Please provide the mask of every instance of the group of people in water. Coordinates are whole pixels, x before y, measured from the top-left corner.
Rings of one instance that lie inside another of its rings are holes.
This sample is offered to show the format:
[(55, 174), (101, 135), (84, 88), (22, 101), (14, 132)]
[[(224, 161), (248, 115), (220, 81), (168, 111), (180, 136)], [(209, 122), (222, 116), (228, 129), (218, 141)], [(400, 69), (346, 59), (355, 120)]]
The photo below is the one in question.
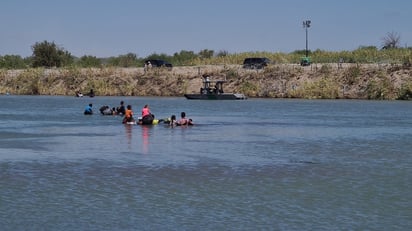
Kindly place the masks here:
[(180, 126), (189, 125), (193, 125), (193, 123), (192, 119), (188, 118), (186, 118), (186, 114), (185, 112), (181, 112), (181, 116), (179, 120), (177, 120), (175, 115), (172, 115), (168, 121), (166, 122), (168, 122), (170, 126)]
[[(147, 125), (156, 124), (160, 122), (164, 122), (170, 126), (176, 126), (193, 125), (192, 119), (188, 119), (185, 112), (181, 112), (181, 116), (179, 120), (177, 120), (176, 115), (171, 115), (171, 117), (166, 119), (162, 119), (156, 120), (154, 114), (152, 114), (150, 110), (149, 105), (145, 104), (141, 111), (141, 116), (136, 121), (133, 110), (131, 105), (124, 106), (124, 101), (120, 101), (120, 106), (111, 108), (106, 105), (102, 106), (99, 110), (102, 115), (118, 115), (123, 116), (122, 124), (136, 124)], [(93, 114), (92, 103), (86, 106), (84, 113), (85, 115), (89, 115)]]
[[(90, 92), (86, 94), (86, 96), (93, 97), (95, 96), (94, 90), (92, 89), (90, 89)], [(83, 97), (84, 96), (80, 91), (76, 91), (75, 96), (78, 97)]]
[(126, 111), (126, 106), (125, 108), (124, 103), (122, 100), (120, 103), (120, 106), (116, 107), (117, 108), (113, 107), (111, 108), (107, 105), (102, 106), (99, 110), (102, 115), (125, 115)]
[[(99, 108), (100, 113), (103, 115), (124, 115), (126, 110), (125, 106), (123, 101), (121, 101), (120, 106), (119, 105), (116, 109), (115, 107), (111, 108), (109, 106), (105, 105)], [(93, 105), (90, 103), (85, 107), (84, 114), (87, 115), (92, 115), (93, 113)]]

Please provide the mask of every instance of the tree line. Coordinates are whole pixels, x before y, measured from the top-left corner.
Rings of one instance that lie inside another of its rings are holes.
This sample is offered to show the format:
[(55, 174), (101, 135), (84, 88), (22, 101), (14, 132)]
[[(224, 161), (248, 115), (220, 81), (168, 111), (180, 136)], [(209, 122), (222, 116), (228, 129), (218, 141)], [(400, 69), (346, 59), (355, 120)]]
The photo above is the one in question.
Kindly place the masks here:
[[(31, 47), (32, 51), (32, 55), (24, 58), (18, 55), (8, 55), (0, 56), (0, 69), (19, 69), (43, 67), (47, 68), (74, 67), (79, 67), (84, 68), (109, 66), (118, 67), (140, 67), (144, 66), (144, 61), (148, 59), (161, 59), (169, 62), (176, 66), (186, 66), (212, 64), (242, 64), (244, 58), (262, 56), (269, 58), (275, 63), (299, 63), (301, 57), (305, 55), (305, 50), (297, 50), (290, 53), (256, 52), (249, 52), (237, 54), (230, 54), (226, 51), (217, 51), (206, 49), (196, 52), (183, 50), (172, 55), (154, 53), (146, 57), (140, 58), (135, 53), (129, 53), (115, 57), (101, 58), (90, 55), (85, 55), (81, 57), (75, 57), (70, 52), (59, 46), (54, 42), (45, 41), (37, 42)], [(380, 62), (405, 64), (410, 66), (412, 62), (412, 47), (400, 47), (400, 36), (394, 32), (390, 32), (382, 40), (382, 49), (375, 46), (362, 46), (355, 50), (351, 51), (344, 51), (332, 52), (320, 50), (308, 51), (313, 63), (334, 63), (342, 60), (347, 63), (378, 63)]]
[(101, 58), (90, 55), (85, 55), (81, 57), (76, 57), (62, 47), (58, 46), (55, 42), (44, 41), (35, 43), (32, 47), (32, 56), (24, 58), (18, 55), (8, 55), (0, 56), (0, 68), (7, 69), (18, 69), (44, 67), (46, 68), (75, 66), (78, 67), (100, 67), (104, 66), (127, 67), (141, 67), (144, 65), (144, 61), (150, 59), (161, 59), (172, 63), (177, 66), (182, 65), (190, 65), (194, 59), (207, 59), (215, 56), (224, 56), (228, 54), (228, 52), (222, 51), (216, 54), (213, 50), (205, 49), (197, 53), (183, 50), (170, 56), (166, 54), (159, 54), (155, 53), (143, 58), (139, 58), (135, 53), (129, 53), (115, 57)]

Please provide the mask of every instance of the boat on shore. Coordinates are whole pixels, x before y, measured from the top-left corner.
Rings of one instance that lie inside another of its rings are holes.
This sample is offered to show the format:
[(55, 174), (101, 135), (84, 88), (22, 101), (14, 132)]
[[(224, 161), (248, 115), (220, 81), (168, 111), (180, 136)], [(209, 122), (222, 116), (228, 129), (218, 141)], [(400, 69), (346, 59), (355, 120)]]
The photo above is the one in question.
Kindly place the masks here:
[(187, 99), (208, 100), (244, 100), (248, 98), (243, 94), (239, 93), (225, 93), (223, 89), (223, 84), (227, 81), (223, 80), (211, 80), (209, 75), (203, 75), (203, 85), (200, 89), (199, 93), (188, 94), (184, 94), (184, 95)]

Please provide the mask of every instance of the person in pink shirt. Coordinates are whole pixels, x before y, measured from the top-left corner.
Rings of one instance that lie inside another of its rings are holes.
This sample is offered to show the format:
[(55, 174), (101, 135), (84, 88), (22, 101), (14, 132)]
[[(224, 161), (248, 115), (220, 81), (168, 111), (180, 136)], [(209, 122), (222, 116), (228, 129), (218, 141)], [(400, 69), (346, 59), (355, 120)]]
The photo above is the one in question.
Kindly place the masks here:
[(146, 116), (151, 114), (150, 110), (148, 105), (147, 104), (143, 107), (142, 112), (142, 118)]
[(142, 115), (141, 124), (152, 124), (154, 119), (154, 115), (151, 112), (148, 105), (147, 104), (143, 107), (142, 111)]

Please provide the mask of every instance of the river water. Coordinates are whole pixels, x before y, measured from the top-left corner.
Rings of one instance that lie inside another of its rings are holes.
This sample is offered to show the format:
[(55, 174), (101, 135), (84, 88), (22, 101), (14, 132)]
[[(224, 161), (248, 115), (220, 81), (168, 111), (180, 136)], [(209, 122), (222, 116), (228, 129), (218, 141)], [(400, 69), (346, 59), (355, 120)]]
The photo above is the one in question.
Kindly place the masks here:
[[(0, 96), (0, 223), (1, 230), (412, 230), (412, 103), (404, 101), (306, 100), (250, 99), (242, 101), (193, 101), (182, 98), (103, 97), (83, 98), (53, 96)], [(152, 126), (122, 125), (120, 116), (101, 116), (97, 111), (101, 105), (118, 106), (121, 100), (133, 106), (136, 115), (147, 103), (158, 119), (185, 111), (195, 122), (196, 126), (170, 128), (162, 124)], [(96, 114), (89, 116), (83, 115), (84, 106), (92, 102)]]

